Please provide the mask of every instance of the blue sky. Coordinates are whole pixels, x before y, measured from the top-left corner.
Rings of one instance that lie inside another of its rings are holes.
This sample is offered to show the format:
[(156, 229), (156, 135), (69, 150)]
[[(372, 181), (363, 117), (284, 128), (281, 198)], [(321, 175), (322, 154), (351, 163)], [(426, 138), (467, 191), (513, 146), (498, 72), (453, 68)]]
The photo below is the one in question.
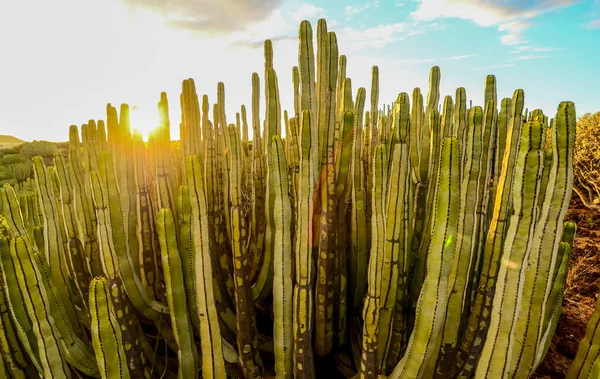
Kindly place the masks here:
[[(378, 65), (380, 69), (380, 103), (390, 103), (401, 92), (411, 92), (416, 85), (426, 92), (428, 72), (432, 65), (440, 65), (442, 95), (454, 94), (456, 87), (466, 87), (468, 99), (481, 105), (485, 75), (496, 74), (500, 98), (510, 96), (516, 88), (523, 88), (528, 109), (541, 108), (552, 117), (560, 100), (574, 100), (578, 114), (600, 111), (600, 0), (526, 0), (377, 0), (348, 2), (337, 0), (168, 0), (22, 0), (0, 3), (0, 134), (11, 134), (23, 139), (67, 140), (69, 124), (81, 125), (91, 118), (104, 118), (106, 103), (136, 105), (132, 125), (146, 134), (156, 123), (156, 105), (161, 91), (166, 91), (170, 100), (172, 126), (179, 123), (179, 97), (182, 79), (194, 77), (199, 94), (208, 94), (211, 102), (215, 100), (218, 80), (225, 82), (227, 118), (232, 121), (241, 104), (250, 105), (251, 72), (263, 73), (262, 41), (273, 38), (275, 67), (279, 79), (282, 107), (290, 110), (292, 105), (291, 68), (297, 61), (297, 28), (301, 20), (308, 19), (315, 28), (317, 19), (325, 16), (330, 30), (337, 32), (341, 53), (348, 56), (348, 76), (352, 78), (354, 92), (362, 85), (369, 91), (371, 66)], [(177, 128), (173, 128), (173, 137), (178, 138)]]

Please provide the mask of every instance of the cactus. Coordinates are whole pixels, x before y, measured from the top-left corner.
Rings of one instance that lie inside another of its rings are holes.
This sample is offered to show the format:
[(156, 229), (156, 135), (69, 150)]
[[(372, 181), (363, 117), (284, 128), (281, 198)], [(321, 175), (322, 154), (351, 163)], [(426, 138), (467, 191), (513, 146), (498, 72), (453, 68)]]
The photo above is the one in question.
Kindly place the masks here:
[[(224, 84), (219, 81), (214, 105), (190, 77), (181, 82), (180, 143), (171, 141), (167, 94), (159, 94), (158, 125), (145, 142), (129, 122), (129, 105), (106, 106), (106, 119), (70, 127), (68, 156), (61, 155), (44, 143), (37, 143), (45, 157), (33, 157), (34, 194), (5, 185), (0, 191), (0, 210), (8, 236), (0, 238), (0, 372), (16, 377), (150, 377), (257, 378), (274, 374), (279, 378), (325, 378), (333, 366), (347, 378), (441, 378), (528, 377), (544, 357), (560, 314), (564, 283), (575, 231), (574, 224), (562, 224), (573, 184), (574, 104), (563, 101), (548, 128), (548, 117), (539, 110), (525, 112), (523, 90), (499, 101), (495, 76), (485, 77), (484, 106), (473, 105), (462, 87), (440, 104), (440, 68), (432, 67), (426, 98), (419, 88), (399, 94), (392, 104), (379, 100), (380, 68), (372, 67), (371, 87), (354, 90), (347, 74), (348, 58), (340, 54), (336, 34), (320, 19), (313, 39), (312, 26), (306, 20), (300, 24), (298, 65), (292, 68), (293, 108), (283, 109), (271, 40), (264, 41), (264, 70), (251, 77), (251, 107), (239, 106), (234, 123), (227, 123)], [(599, 371), (595, 315), (569, 374), (574, 377)], [(266, 103), (261, 116), (261, 95)]]

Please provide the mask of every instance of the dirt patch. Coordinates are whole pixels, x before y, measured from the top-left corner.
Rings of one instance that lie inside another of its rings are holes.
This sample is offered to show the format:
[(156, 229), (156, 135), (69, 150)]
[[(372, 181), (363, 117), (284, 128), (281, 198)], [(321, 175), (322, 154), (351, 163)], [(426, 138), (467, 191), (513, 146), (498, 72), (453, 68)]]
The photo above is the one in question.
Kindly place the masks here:
[(575, 356), (579, 342), (584, 336), (587, 323), (593, 312), (600, 289), (600, 214), (585, 208), (578, 197), (574, 196), (567, 214), (566, 219), (577, 223), (577, 231), (570, 262), (561, 315), (548, 353), (532, 377), (533, 378), (553, 379), (564, 378), (567, 370)]

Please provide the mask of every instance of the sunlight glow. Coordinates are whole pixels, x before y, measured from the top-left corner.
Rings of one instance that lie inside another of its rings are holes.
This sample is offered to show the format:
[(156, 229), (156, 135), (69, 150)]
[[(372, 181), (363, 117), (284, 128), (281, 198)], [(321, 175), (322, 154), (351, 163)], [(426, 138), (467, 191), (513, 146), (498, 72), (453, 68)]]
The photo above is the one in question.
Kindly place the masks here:
[(132, 130), (137, 130), (142, 134), (144, 141), (147, 141), (149, 133), (155, 129), (159, 124), (157, 110), (146, 106), (130, 106), (130, 118), (131, 126)]

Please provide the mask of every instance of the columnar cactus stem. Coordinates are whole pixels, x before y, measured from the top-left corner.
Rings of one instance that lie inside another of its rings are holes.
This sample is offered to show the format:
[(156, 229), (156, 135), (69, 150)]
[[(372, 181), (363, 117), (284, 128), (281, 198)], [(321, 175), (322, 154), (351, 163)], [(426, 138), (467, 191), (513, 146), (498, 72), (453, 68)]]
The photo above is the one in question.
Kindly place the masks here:
[(159, 236), (161, 252), (167, 289), (167, 298), (169, 306), (175, 339), (179, 348), (177, 353), (179, 362), (178, 379), (193, 379), (197, 378), (198, 370), (196, 346), (195, 347), (193, 336), (193, 328), (188, 315), (188, 303), (186, 295), (182, 265), (182, 261), (177, 246), (175, 227), (171, 210), (164, 208), (159, 211), (157, 224)]
[(274, 306), (274, 321), (275, 369), (277, 377), (287, 379), (293, 377), (293, 344), (292, 323), (293, 319), (292, 306), (293, 278), (292, 255), (292, 215), (291, 204), (288, 194), (288, 186), (285, 156), (282, 151), (283, 147), (281, 139), (275, 136), (271, 144), (269, 161), (270, 165), (269, 174), (270, 185), (277, 190), (272, 193), (273, 199), (273, 218), (275, 226), (275, 231), (273, 243), (274, 255), (274, 282), (273, 286)]
[(365, 185), (365, 176), (361, 161), (363, 145), (363, 117), (366, 94), (365, 88), (359, 88), (356, 98), (356, 115), (354, 128), (350, 176), (351, 180), (351, 200), (350, 231), (349, 286), (349, 293), (353, 299), (352, 308), (358, 311), (361, 307), (366, 285), (369, 254), (369, 242), (367, 237), (364, 232), (367, 228)]
[(210, 243), (209, 239), (206, 204), (202, 171), (197, 156), (191, 155), (186, 158), (187, 183), (190, 190), (190, 199), (192, 207), (192, 241), (195, 254), (195, 284), (196, 291), (194, 295), (197, 301), (200, 327), (200, 333), (202, 349), (202, 369), (203, 377), (210, 378), (226, 378), (217, 310), (213, 293), (213, 272), (210, 254)]
[(294, 378), (315, 378), (314, 370), (312, 336), (314, 303), (313, 294), (313, 246), (315, 239), (313, 232), (313, 216), (315, 181), (314, 172), (316, 163), (312, 151), (318, 148), (312, 137), (312, 113), (305, 109), (302, 114), (300, 132), (301, 137), (300, 142), (301, 156), (298, 189), (295, 242), (294, 246), (296, 267), (295, 274), (295, 282), (293, 299), (294, 309), (293, 331), (294, 339)]
[(551, 292), (553, 284), (549, 279), (557, 266), (556, 253), (560, 243), (563, 229), (563, 221), (568, 208), (572, 190), (573, 178), (573, 167), (572, 162), (576, 120), (575, 115), (575, 108), (572, 102), (562, 102), (559, 106), (555, 120), (552, 145), (554, 159), (552, 165), (546, 195), (538, 221), (538, 226), (533, 237), (532, 248), (529, 257), (530, 267), (525, 276), (523, 298), (532, 300), (523, 303), (516, 324), (515, 335), (517, 336), (511, 359), (510, 377), (517, 378), (531, 375), (535, 369), (534, 364), (541, 333), (540, 328), (545, 313), (546, 301)]
[(260, 99), (260, 81), (257, 73), (253, 73), (252, 78), (252, 123), (253, 133), (252, 156), (252, 206), (252, 213), (251, 232), (252, 238), (251, 277), (254, 281), (256, 275), (260, 270), (260, 266), (263, 256), (263, 250), (266, 224), (265, 215), (265, 161), (261, 133), (259, 113)]
[(519, 307), (522, 297), (521, 279), (527, 266), (525, 262), (527, 252), (531, 250), (531, 245), (535, 227), (535, 216), (539, 186), (539, 180), (543, 166), (543, 157), (540, 150), (541, 146), (542, 129), (539, 122), (528, 122), (524, 125), (520, 145), (518, 159), (515, 169), (515, 175), (513, 191), (514, 195), (513, 201), (514, 211), (511, 216), (502, 255), (502, 263), (498, 275), (498, 283), (495, 290), (494, 306), (500, 308), (501, 312), (492, 312), (488, 334), (477, 367), (476, 376), (482, 378), (500, 373), (503, 378), (509, 369), (510, 355), (515, 337), (514, 332), (515, 321), (518, 317)]
[(44, 374), (44, 368), (40, 359), (39, 350), (37, 343), (37, 339), (32, 325), (32, 321), (28, 316), (23, 293), (20, 288), (18, 282), (16, 268), (11, 257), (10, 248), (12, 240), (3, 236), (0, 240), (0, 265), (2, 272), (2, 280), (5, 285), (4, 289), (10, 315), (15, 327), (17, 336), (24, 350), (33, 366), (41, 376)]
[(19, 287), (22, 293), (25, 307), (30, 320), (37, 342), (37, 346), (44, 377), (59, 378), (71, 378), (70, 371), (65, 358), (65, 352), (60, 346), (60, 337), (52, 323), (52, 318), (46, 304), (47, 298), (43, 286), (38, 280), (32, 260), (33, 251), (26, 237), (14, 237), (10, 243), (10, 253)]
[(126, 379), (130, 378), (127, 360), (125, 356), (124, 347), (118, 325), (110, 301), (109, 290), (107, 280), (102, 277), (95, 277), (90, 284), (90, 297), (89, 301), (91, 312), (92, 324), (91, 333), (99, 369), (103, 379), (111, 379), (113, 378)]
[(363, 309), (364, 326), (363, 331), (363, 344), (360, 371), (360, 378), (376, 378), (379, 372), (379, 360), (378, 353), (384, 353), (378, 351), (378, 332), (380, 313), (383, 294), (389, 292), (391, 273), (387, 272), (387, 279), (384, 271), (384, 264), (389, 270), (394, 266), (397, 270), (397, 264), (392, 266), (391, 256), (387, 257), (385, 248), (386, 232), (385, 222), (387, 213), (385, 192), (386, 193), (388, 176), (387, 161), (385, 146), (379, 144), (375, 149), (373, 160), (372, 209), (371, 227), (372, 231), (371, 250), (368, 271), (368, 280), (367, 291)]
[(508, 129), (506, 147), (503, 159), (503, 168), (499, 178), (497, 194), (491, 222), (489, 227), (483, 252), (481, 269), (477, 294), (475, 298), (465, 333), (462, 339), (459, 353), (456, 362), (457, 367), (461, 368), (461, 375), (469, 375), (474, 369), (483, 345), (479, 342), (484, 340), (488, 329), (493, 301), (494, 290), (496, 286), (505, 232), (508, 228), (508, 214), (510, 207), (515, 165), (522, 125), (520, 116), (523, 108), (524, 99), (523, 90), (517, 90), (514, 94), (512, 104), (512, 118)]
[[(324, 138), (322, 142), (322, 153), (319, 157), (320, 161), (321, 172), (318, 185), (320, 190), (317, 195), (320, 199), (318, 221), (320, 225), (318, 238), (319, 242), (319, 251), (317, 261), (317, 279), (315, 295), (315, 330), (315, 351), (318, 356), (325, 356), (330, 352), (333, 346), (333, 267), (334, 256), (336, 255), (337, 208), (336, 193), (337, 179), (336, 164), (341, 158), (336, 152), (339, 147), (338, 132), (336, 132), (336, 103), (334, 95), (336, 91), (338, 49), (335, 34), (331, 33), (326, 35), (321, 43), (319, 56), (323, 60), (317, 62), (321, 80), (319, 83), (322, 87), (318, 103), (320, 136)], [(321, 50), (325, 51), (321, 56)]]
[(422, 295), (417, 306), (414, 329), (409, 340), (405, 355), (390, 375), (390, 378), (400, 378), (404, 377), (419, 378), (427, 378), (432, 376), (442, 337), (441, 332), (443, 328), (446, 304), (448, 299), (448, 279), (452, 266), (458, 226), (460, 163), (459, 143), (456, 138), (445, 138), (441, 152), (433, 219), (431, 242), (429, 246), (427, 274), (423, 283)]
[(248, 249), (248, 228), (246, 218), (246, 214), (242, 200), (243, 171), (241, 142), (238, 130), (234, 125), (229, 125), (230, 144), (230, 194), (232, 231), (231, 229), (233, 260), (233, 272), (235, 288), (236, 321), (237, 331), (237, 342), (240, 355), (240, 362), (246, 378), (257, 378), (261, 376), (262, 370), (262, 362), (258, 352), (258, 347), (256, 325), (256, 319), (250, 282), (250, 277)]

